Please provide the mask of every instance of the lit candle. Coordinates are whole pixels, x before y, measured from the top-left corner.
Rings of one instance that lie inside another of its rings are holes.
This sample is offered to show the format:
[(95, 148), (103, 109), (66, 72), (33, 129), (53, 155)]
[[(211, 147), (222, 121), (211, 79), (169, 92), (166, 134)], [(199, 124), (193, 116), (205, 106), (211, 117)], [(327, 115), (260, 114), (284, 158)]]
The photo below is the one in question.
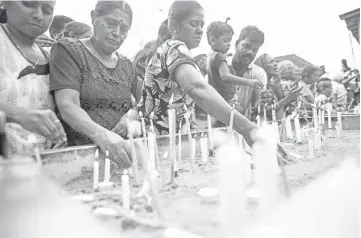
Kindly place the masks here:
[(131, 123), (129, 123), (128, 132), (128, 136), (131, 148), (132, 164), (132, 169), (136, 185), (139, 185), (140, 183), (139, 179), (138, 166), (138, 160), (135, 148), (133, 136), (133, 128)]
[(208, 147), (211, 155), (213, 155), (213, 145), (212, 130), (212, 124), (211, 117), (208, 113), (207, 117), (208, 127)]
[(314, 156), (314, 141), (313, 140), (309, 140), (308, 142), (309, 148), (309, 154), (310, 158), (313, 158)]
[(342, 116), (341, 112), (338, 111), (337, 114), (337, 118), (339, 130), (342, 131), (343, 130), (342, 125)]
[(148, 169), (151, 173), (155, 171), (155, 135), (151, 132), (149, 132), (148, 135), (148, 150), (149, 154), (148, 167), (149, 165)]
[(264, 116), (264, 123), (267, 123), (267, 111), (266, 110), (267, 104), (264, 104), (263, 110)]
[(230, 119), (228, 128), (228, 132), (229, 136), (232, 136), (233, 134), (233, 129), (234, 115), (234, 111), (235, 105), (233, 105), (230, 113)]
[(258, 105), (257, 111), (258, 109), (258, 113), (256, 118), (256, 122), (259, 127), (261, 125), (260, 116), (261, 109), (260, 108), (260, 102)]
[(322, 119), (321, 110), (319, 107), (318, 112), (318, 124), (321, 125), (322, 125)]
[(299, 119), (298, 115), (296, 115), (295, 119), (294, 117), (294, 122), (296, 134), (296, 142), (298, 143), (302, 142), (302, 139), (300, 126)]
[(31, 144), (33, 144), (34, 151), (34, 155), (36, 160), (36, 162), (40, 167), (42, 164), (41, 158), (40, 154), (40, 151), (37, 145), (37, 143), (35, 135), (31, 134), (28, 139)]
[(104, 182), (109, 182), (110, 180), (110, 160), (108, 159), (109, 155), (109, 153), (110, 152), (106, 151), (105, 158), (104, 174)]
[(98, 188), (99, 178), (99, 164), (98, 160), (99, 156), (99, 152), (98, 149), (96, 149), (95, 154), (95, 158), (93, 164), (93, 188), (94, 190)]
[(321, 135), (319, 130), (318, 129), (315, 133), (314, 142), (314, 147), (316, 150), (320, 150), (321, 148)]
[(331, 109), (332, 105), (330, 108), (331, 103), (328, 103), (328, 109), (327, 107), (328, 117), (328, 127), (330, 131), (332, 128), (331, 113)]
[(130, 209), (130, 189), (129, 180), (128, 171), (125, 169), (122, 174), (121, 179), (122, 198), (122, 200), (124, 209)]
[(203, 137), (203, 132), (202, 135), (200, 139), (201, 152), (202, 156), (202, 163), (205, 164), (208, 162), (208, 152), (207, 143), (207, 139)]
[(191, 165), (192, 173), (195, 173), (195, 148), (196, 142), (195, 138), (191, 138), (191, 146), (190, 153)]
[(276, 115), (276, 111), (275, 108), (276, 108), (275, 104), (276, 103), (272, 104), (272, 121), (275, 122), (277, 121)]
[(313, 114), (314, 126), (316, 130), (318, 127), (318, 119), (316, 105), (314, 105), (313, 108)]
[(145, 121), (143, 115), (144, 114), (140, 111), (139, 110), (139, 114), (141, 121), (141, 123), (143, 138), (145, 146), (147, 146), (147, 134), (145, 125)]
[(176, 132), (175, 128), (176, 128), (175, 122), (176, 120), (175, 116), (175, 112), (172, 105), (174, 97), (174, 94), (172, 94), (172, 95), (169, 102), (168, 116), (169, 126), (170, 146), (170, 148), (169, 146), (170, 151), (171, 169), (171, 174), (170, 172), (171, 178), (171, 183), (175, 182), (174, 181), (174, 177), (176, 169), (176, 151), (175, 142), (176, 136)]
[[(235, 237), (242, 229), (242, 224), (245, 224), (247, 217), (247, 202), (245, 194), (247, 185), (245, 175), (245, 160), (242, 149), (236, 145), (227, 143), (219, 148), (216, 154), (216, 160), (219, 164), (219, 176), (218, 185), (220, 197), (219, 216), (221, 227), (221, 232), (224, 237)], [(237, 186), (234, 186), (234, 181), (237, 181)]]
[(325, 120), (324, 121), (325, 116), (325, 112), (324, 108), (322, 109), (321, 110), (321, 123), (324, 124)]
[(340, 137), (340, 129), (338, 121), (335, 126), (336, 133), (337, 137)]
[[(155, 159), (158, 170), (159, 172), (161, 168), (159, 156), (157, 142), (156, 138), (154, 141), (155, 155)], [(154, 112), (151, 112), (150, 117), (150, 131), (155, 135), (156, 135), (154, 126), (153, 122), (154, 116)]]
[(292, 129), (291, 120), (289, 116), (286, 118), (285, 124), (287, 137), (291, 139), (293, 139), (293, 133)]
[[(271, 126), (265, 125), (256, 132), (258, 137), (263, 140), (258, 140), (253, 147), (254, 155), (254, 160), (256, 163), (256, 183), (260, 190), (261, 194), (259, 200), (259, 210), (261, 216), (266, 215), (278, 205), (280, 201), (280, 197), (278, 181), (279, 175), (279, 168), (277, 154), (277, 142)], [(267, 159), (265, 159), (265, 155), (267, 155)]]

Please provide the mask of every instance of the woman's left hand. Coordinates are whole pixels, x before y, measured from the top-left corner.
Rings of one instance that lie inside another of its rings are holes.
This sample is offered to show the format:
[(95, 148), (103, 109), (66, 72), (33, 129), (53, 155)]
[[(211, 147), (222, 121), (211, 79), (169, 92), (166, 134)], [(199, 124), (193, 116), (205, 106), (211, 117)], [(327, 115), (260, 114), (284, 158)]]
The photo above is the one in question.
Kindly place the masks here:
[(35, 41), (39, 46), (44, 47), (50, 47), (55, 43), (57, 42), (53, 39), (45, 35), (40, 35), (42, 36), (37, 37)]

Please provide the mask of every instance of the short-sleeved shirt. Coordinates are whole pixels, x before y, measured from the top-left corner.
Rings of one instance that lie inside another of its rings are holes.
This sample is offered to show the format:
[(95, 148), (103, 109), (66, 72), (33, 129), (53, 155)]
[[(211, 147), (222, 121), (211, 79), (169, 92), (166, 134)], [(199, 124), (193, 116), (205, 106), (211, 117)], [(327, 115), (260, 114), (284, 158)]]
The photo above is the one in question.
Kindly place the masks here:
[[(49, 64), (32, 66), (34, 65), (26, 59), (18, 49), (9, 36), (6, 27), (0, 24), (0, 101), (12, 106), (32, 110), (45, 110), (47, 109), (54, 110), (54, 101), (49, 92)], [(10, 122), (5, 124), (5, 132), (7, 139), (7, 151), (9, 155), (20, 153), (32, 153), (35, 147), (40, 150), (51, 149), (46, 147), (46, 138), (36, 133), (26, 130), (19, 124)], [(43, 51), (44, 55), (48, 57), (47, 53)], [(35, 138), (35, 142), (31, 137)]]
[(234, 98), (235, 92), (235, 85), (228, 83), (222, 81), (219, 71), (220, 65), (224, 62), (228, 65), (227, 61), (227, 57), (223, 54), (218, 52), (212, 52), (210, 53), (208, 63), (207, 71), (209, 84), (214, 87), (219, 94), (228, 102), (232, 99)]
[[(123, 116), (132, 106), (132, 91), (135, 80), (135, 69), (131, 61), (118, 53), (118, 62), (115, 68), (108, 68), (91, 53), (83, 44), (80, 40), (64, 38), (54, 44), (51, 51), (50, 68), (50, 89), (52, 92), (63, 89), (70, 89), (78, 91), (80, 95), (80, 105), (82, 109), (86, 111), (90, 118), (95, 122), (108, 130), (112, 130)], [(62, 120), (68, 139), (68, 145), (85, 145), (94, 143), (89, 138), (73, 129), (66, 123)]]
[[(238, 104), (236, 107), (239, 112), (251, 120), (253, 110), (257, 107), (260, 99), (260, 95), (261, 91), (260, 89), (256, 89), (249, 86), (243, 85), (236, 85), (236, 93)], [(265, 71), (260, 67), (252, 63), (248, 67), (244, 73), (236, 72), (233, 65), (230, 72), (241, 77), (253, 80), (257, 80), (261, 82), (265, 85), (267, 84), (267, 75)]]
[(176, 126), (178, 131), (180, 122), (182, 121), (182, 126), (185, 122), (184, 116), (185, 112), (184, 104), (190, 112), (194, 112), (194, 102), (183, 90), (174, 77), (173, 73), (177, 67), (183, 64), (189, 64), (198, 69), (187, 46), (181, 41), (171, 39), (166, 41), (160, 46), (159, 46), (149, 62), (146, 70), (141, 101), (138, 106), (138, 109), (144, 112), (147, 122), (149, 122), (149, 117), (152, 112), (154, 113), (153, 123), (157, 134), (168, 134), (169, 132), (168, 111), (170, 98), (174, 95), (172, 107), (175, 109), (176, 115)]
[(344, 85), (340, 83), (333, 81), (332, 82), (332, 92), (335, 97), (336, 95), (337, 105), (343, 105), (347, 103), (347, 91)]

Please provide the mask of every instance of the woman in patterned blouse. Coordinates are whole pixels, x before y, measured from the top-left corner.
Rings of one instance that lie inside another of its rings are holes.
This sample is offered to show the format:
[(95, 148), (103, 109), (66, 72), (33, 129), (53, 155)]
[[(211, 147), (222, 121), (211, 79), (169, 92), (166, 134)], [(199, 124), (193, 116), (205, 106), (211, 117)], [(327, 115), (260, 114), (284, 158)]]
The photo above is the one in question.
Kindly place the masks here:
[(132, 22), (132, 8), (124, 1), (98, 1), (95, 8), (91, 13), (93, 28), (93, 35), (89, 38), (80, 40), (67, 38), (61, 40), (54, 44), (51, 51), (50, 70), (50, 86), (55, 95), (56, 102), (60, 112), (68, 138), (69, 145), (83, 145), (96, 143), (103, 153), (109, 151), (109, 158), (114, 160), (121, 167), (129, 167), (131, 163), (130, 149), (122, 137), (126, 136), (124, 116), (130, 114), (137, 115), (135, 110), (131, 110), (134, 98), (132, 95), (135, 81), (135, 69), (130, 60), (116, 52), (126, 38)]
[[(168, 134), (168, 119), (167, 110), (170, 99), (174, 94), (173, 107), (176, 111), (177, 123), (177, 132), (180, 121), (184, 125), (185, 104), (188, 109), (193, 111), (194, 102), (207, 113), (224, 123), (229, 124), (231, 106), (217, 93), (215, 89), (204, 81), (201, 74), (198, 70), (190, 52), (191, 49), (198, 47), (203, 34), (204, 18), (204, 11), (200, 4), (195, 1), (175, 1), (171, 6), (168, 15), (168, 25), (173, 37), (159, 46), (149, 63), (146, 71), (145, 82), (143, 89), (142, 99), (138, 107), (141, 110), (148, 116), (153, 112), (155, 116), (154, 123), (158, 134)], [(234, 116), (234, 129), (243, 135), (249, 144), (254, 144), (249, 133), (257, 127), (237, 111)]]
[(53, 111), (54, 107), (53, 97), (49, 94), (49, 71), (48, 54), (36, 43), (36, 39), (48, 29), (52, 21), (55, 1), (2, 1), (4, 9), (0, 9), (0, 17), (6, 24), (0, 24), (0, 110), (6, 113), (7, 121), (5, 129), (8, 144), (6, 148), (8, 155), (23, 153), (32, 153), (35, 147), (42, 150), (66, 145), (66, 136), (63, 127)]

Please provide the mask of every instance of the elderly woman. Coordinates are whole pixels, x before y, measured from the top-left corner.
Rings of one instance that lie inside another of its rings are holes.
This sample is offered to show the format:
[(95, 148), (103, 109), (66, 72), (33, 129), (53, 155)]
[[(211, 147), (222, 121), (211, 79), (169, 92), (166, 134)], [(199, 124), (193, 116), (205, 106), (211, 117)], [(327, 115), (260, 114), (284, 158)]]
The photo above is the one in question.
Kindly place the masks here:
[[(231, 106), (218, 94), (216, 90), (202, 79), (202, 75), (197, 69), (195, 62), (191, 55), (190, 50), (199, 46), (203, 34), (204, 20), (204, 12), (202, 7), (197, 1), (175, 1), (170, 7), (168, 15), (168, 25), (173, 37), (159, 46), (149, 63), (147, 68), (145, 80), (145, 86), (143, 89), (142, 102), (137, 106), (148, 116), (153, 112), (155, 116), (154, 121), (154, 125), (158, 134), (167, 134), (169, 131), (167, 109), (173, 94), (173, 103), (172, 105), (176, 112), (176, 120), (177, 130), (178, 132), (180, 123), (182, 127), (185, 123), (184, 117), (185, 111), (185, 106), (189, 109), (193, 108), (194, 102), (204, 111), (225, 124), (229, 124)], [(251, 136), (251, 132), (257, 126), (239, 113), (235, 111), (234, 118), (234, 129), (243, 135), (247, 142), (252, 145), (254, 140)]]
[(41, 150), (51, 148), (53, 144), (58, 147), (66, 144), (66, 136), (63, 127), (53, 111), (54, 109), (54, 102), (49, 90), (49, 71), (48, 54), (40, 47), (35, 42), (36, 38), (43, 34), (49, 27), (52, 21), (55, 1), (3, 1), (3, 7), (0, 18), (7, 22), (0, 25), (0, 110), (6, 113), (7, 124), (5, 126), (5, 131), (8, 143), (7, 148), (8, 155), (19, 153), (32, 153), (35, 146)]
[[(297, 88), (297, 86), (289, 91), (286, 96), (282, 86), (279, 74), (278, 65), (276, 61), (270, 55), (266, 54), (262, 54), (256, 59), (254, 63), (260, 67), (263, 68), (266, 73), (267, 77), (267, 81), (268, 87), (272, 90), (274, 97), (274, 102), (276, 106), (276, 119), (280, 119), (284, 117), (286, 108), (291, 104), (289, 103), (296, 101), (299, 95), (302, 88)], [(272, 106), (268, 104), (267, 111), (267, 117), (272, 120)]]
[(127, 167), (131, 165), (129, 149), (123, 138), (126, 134), (124, 117), (135, 103), (132, 93), (135, 77), (135, 70), (131, 61), (121, 55), (117, 51), (127, 37), (132, 21), (133, 14), (130, 5), (124, 1), (98, 1), (94, 9), (91, 13), (93, 28), (93, 35), (86, 39), (74, 39), (66, 38), (60, 40), (52, 46), (50, 65), (50, 87), (55, 96), (56, 102), (67, 133), (69, 145), (84, 145), (96, 143), (104, 154), (107, 150), (111, 158), (122, 167)]

